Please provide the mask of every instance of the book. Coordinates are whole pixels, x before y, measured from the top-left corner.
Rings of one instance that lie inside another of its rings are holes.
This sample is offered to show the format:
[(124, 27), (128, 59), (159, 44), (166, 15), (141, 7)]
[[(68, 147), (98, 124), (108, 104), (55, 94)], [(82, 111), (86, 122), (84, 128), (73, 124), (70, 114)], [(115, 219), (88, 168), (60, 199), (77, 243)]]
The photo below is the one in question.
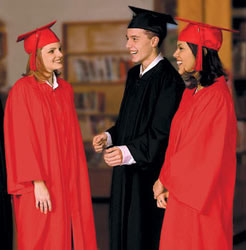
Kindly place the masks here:
[(128, 70), (133, 66), (133, 63), (129, 60), (129, 56), (117, 56), (108, 55), (104, 56), (92, 56), (75, 58), (73, 61), (74, 72), (76, 81), (81, 83), (100, 82), (124, 81), (126, 78)]

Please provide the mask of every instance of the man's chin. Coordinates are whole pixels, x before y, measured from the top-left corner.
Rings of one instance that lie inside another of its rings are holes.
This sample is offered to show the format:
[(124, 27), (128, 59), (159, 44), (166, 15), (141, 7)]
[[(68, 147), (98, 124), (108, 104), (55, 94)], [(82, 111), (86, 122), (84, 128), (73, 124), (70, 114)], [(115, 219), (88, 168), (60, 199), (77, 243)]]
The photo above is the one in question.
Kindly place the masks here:
[(131, 61), (135, 64), (140, 64), (141, 62), (137, 59), (133, 59), (132, 57)]

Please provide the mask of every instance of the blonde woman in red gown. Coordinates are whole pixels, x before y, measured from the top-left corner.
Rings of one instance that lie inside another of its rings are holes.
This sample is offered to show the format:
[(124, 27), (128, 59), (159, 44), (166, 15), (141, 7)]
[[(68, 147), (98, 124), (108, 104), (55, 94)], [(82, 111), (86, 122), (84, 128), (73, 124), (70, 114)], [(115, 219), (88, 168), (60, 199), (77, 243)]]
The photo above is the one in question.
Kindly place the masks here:
[(4, 126), (6, 150), (6, 158), (8, 182), (8, 191), (13, 197), (14, 209), (17, 227), (18, 250), (71, 250), (73, 245), (73, 250), (97, 250), (87, 167), (80, 129), (74, 105), (72, 86), (57, 75), (57, 71), (62, 67), (62, 58), (61, 45), (57, 37), (50, 28), (54, 22), (18, 37), (18, 41), (24, 40), (25, 51), (30, 55), (26, 75), (18, 80), (10, 91), (6, 106)]

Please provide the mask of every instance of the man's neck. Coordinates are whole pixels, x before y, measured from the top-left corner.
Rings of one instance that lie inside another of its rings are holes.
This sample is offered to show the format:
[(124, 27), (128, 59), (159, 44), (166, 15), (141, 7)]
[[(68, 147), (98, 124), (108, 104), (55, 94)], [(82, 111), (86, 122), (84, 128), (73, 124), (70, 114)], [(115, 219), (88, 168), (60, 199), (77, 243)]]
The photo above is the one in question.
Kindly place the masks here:
[(156, 52), (152, 53), (150, 57), (141, 63), (142, 67), (143, 72), (155, 59), (158, 55), (159, 54), (157, 50)]

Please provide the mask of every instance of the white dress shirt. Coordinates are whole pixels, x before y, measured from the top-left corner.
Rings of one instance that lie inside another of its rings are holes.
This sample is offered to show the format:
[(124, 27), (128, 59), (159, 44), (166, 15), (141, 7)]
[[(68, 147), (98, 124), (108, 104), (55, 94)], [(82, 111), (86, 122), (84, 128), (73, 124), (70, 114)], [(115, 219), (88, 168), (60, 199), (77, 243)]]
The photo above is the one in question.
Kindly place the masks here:
[(57, 78), (54, 72), (53, 74), (53, 87), (51, 83), (48, 82), (50, 81), (45, 81), (45, 83), (49, 85), (49, 86), (53, 88), (54, 91), (59, 85), (57, 81)]

